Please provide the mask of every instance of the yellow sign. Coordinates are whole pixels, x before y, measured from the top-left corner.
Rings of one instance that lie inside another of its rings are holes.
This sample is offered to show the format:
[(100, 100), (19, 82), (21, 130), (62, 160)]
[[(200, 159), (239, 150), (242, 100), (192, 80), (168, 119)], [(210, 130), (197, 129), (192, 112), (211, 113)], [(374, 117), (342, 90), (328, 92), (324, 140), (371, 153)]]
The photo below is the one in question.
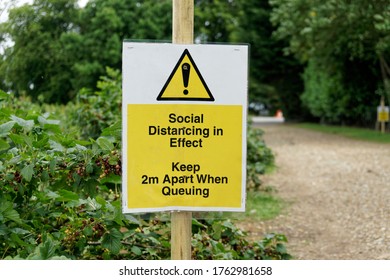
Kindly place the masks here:
[(127, 104), (127, 111), (127, 166), (125, 171), (127, 178), (127, 204), (140, 213), (144, 208), (144, 212), (167, 209), (171, 210), (200, 209), (240, 209), (245, 201), (242, 191), (243, 167), (243, 136), (242, 117), (244, 108), (240, 105), (190, 105), (184, 104), (179, 106), (166, 104)]
[(214, 101), (214, 98), (209, 89), (196, 65), (189, 52), (186, 48), (179, 60), (157, 98), (158, 101), (167, 100), (185, 100), (208, 101)]
[(378, 122), (388, 122), (389, 120), (389, 107), (387, 106), (379, 106), (377, 109), (377, 116)]
[(246, 161), (248, 62), (248, 45), (190, 45), (157, 43), (125, 42), (123, 46), (122, 135), (122, 209), (124, 213), (142, 213), (168, 211), (245, 211), (246, 187)]

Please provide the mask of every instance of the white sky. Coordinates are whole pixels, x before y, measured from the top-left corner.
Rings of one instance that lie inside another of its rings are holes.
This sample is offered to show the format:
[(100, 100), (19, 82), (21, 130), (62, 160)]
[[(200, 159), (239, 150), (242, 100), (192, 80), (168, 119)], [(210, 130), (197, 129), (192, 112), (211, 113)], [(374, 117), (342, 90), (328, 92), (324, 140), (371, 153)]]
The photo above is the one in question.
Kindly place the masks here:
[[(26, 3), (31, 3), (34, 1), (32, 0), (0, 0), (1, 2), (5, 1), (4, 2), (8, 1), (9, 2), (15, 2), (17, 3), (16, 6), (20, 6)], [(6, 21), (8, 18), (8, 14), (9, 13), (5, 12), (1, 14), (0, 19), (0, 23)], [(80, 6), (83, 7), (85, 6), (88, 1), (89, 0), (78, 0)], [(3, 4), (1, 4), (0, 7), (1, 9), (3, 6)]]

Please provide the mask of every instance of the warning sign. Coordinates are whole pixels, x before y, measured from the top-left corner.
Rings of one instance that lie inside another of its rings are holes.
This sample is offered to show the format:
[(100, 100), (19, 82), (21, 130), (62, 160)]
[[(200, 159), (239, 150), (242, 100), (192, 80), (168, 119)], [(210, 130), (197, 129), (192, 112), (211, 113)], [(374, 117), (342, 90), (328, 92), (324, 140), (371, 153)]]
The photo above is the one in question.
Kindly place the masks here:
[(377, 121), (380, 122), (388, 122), (389, 120), (389, 107), (387, 106), (378, 106), (377, 109)]
[(186, 48), (173, 70), (162, 90), (156, 100), (189, 100), (210, 101), (214, 101), (214, 97), (212, 95), (196, 65), (187, 49)]
[[(242, 107), (236, 106), (181, 105), (177, 110), (173, 105), (149, 105), (129, 104), (127, 131), (130, 136), (127, 140), (128, 154), (129, 158), (126, 172), (128, 176), (128, 186), (127, 201), (132, 207), (140, 209), (157, 207), (165, 209), (175, 205), (177, 209), (190, 208), (233, 207), (240, 208), (242, 197), (241, 183), (242, 177), (242, 125), (241, 121)], [(139, 161), (147, 161), (147, 168)], [(147, 115), (147, 118), (138, 118), (139, 115)], [(230, 157), (236, 160), (229, 161)]]
[(179, 45), (148, 43), (123, 43), (123, 127), (122, 168), (123, 212), (128, 213), (180, 210), (187, 211), (245, 211), (246, 169), (246, 146), (247, 70), (248, 46), (200, 45)]

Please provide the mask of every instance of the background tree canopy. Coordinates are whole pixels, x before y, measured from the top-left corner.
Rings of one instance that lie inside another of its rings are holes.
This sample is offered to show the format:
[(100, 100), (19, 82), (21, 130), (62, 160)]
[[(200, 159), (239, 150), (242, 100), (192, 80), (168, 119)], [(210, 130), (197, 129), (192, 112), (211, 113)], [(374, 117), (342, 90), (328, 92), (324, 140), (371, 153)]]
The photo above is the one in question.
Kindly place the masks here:
[[(327, 1), (277, 0), (264, 1), (248, 0), (195, 0), (195, 41), (200, 42), (249, 43), (251, 47), (249, 101), (263, 104), (273, 112), (280, 108), (289, 119), (314, 117), (325, 122), (367, 125), (373, 125), (376, 118), (376, 107), (381, 96), (390, 96), (390, 68), (388, 64), (390, 52), (390, 5), (388, 0), (331, 0)], [(0, 87), (18, 94), (27, 94), (35, 100), (50, 102), (65, 103), (73, 99), (82, 87), (94, 88), (99, 77), (104, 75), (106, 67), (121, 69), (121, 48), (123, 39), (156, 40), (171, 40), (171, 0), (90, 0), (84, 8), (79, 7), (76, 0), (34, 0), (33, 4), (11, 9), (8, 21), (0, 25), (0, 43), (4, 47), (0, 57)], [(10, 40), (14, 43), (10, 46), (3, 44)]]
[(358, 0), (354, 1), (340, 0), (321, 1), (317, 0), (310, 1), (290, 0), (271, 0), (270, 2), (273, 7), (272, 20), (278, 27), (275, 33), (279, 37), (290, 41), (289, 47), (284, 50), (288, 53), (294, 53), (301, 63), (306, 65), (303, 77), (305, 88), (302, 98), (303, 103), (309, 108), (311, 113), (324, 121), (333, 122), (341, 122), (353, 124), (368, 124), (373, 122), (380, 97), (374, 93), (386, 94), (389, 99), (388, 83), (390, 72), (387, 62), (390, 57), (390, 2), (386, 0)]

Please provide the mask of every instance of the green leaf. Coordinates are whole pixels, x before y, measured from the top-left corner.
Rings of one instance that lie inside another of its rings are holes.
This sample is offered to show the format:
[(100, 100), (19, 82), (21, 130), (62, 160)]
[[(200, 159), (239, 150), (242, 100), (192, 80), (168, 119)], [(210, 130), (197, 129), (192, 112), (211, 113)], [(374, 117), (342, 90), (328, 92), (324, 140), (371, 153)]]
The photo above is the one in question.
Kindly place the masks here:
[(7, 93), (2, 90), (0, 90), (0, 100), (8, 98), (9, 96)]
[(16, 122), (14, 121), (10, 121), (0, 125), (0, 137), (3, 137), (9, 134), (9, 132), (13, 127)]
[(114, 146), (108, 139), (103, 137), (99, 137), (96, 142), (103, 151), (110, 151), (114, 150)]
[(13, 233), (12, 232), (11, 237), (10, 235), (12, 241), (19, 245), (24, 247), (27, 246), (28, 246), (28, 244), (22, 240), (20, 238), (17, 234)]
[(121, 246), (121, 243), (122, 233), (120, 233), (117, 229), (113, 228), (110, 231), (103, 235), (102, 246), (103, 247), (107, 249), (113, 254), (118, 254), (120, 250)]
[(42, 148), (49, 142), (49, 138), (46, 134), (41, 140), (37, 141), (35, 141), (32, 143), (33, 147), (38, 148)]
[(21, 118), (17, 117), (14, 115), (12, 115), (11, 118), (14, 121), (26, 131), (31, 131), (34, 125), (34, 121), (32, 120), (25, 120)]
[(25, 142), (23, 137), (19, 135), (11, 133), (9, 136), (14, 143), (16, 144), (23, 145)]
[(13, 205), (11, 202), (7, 201), (0, 201), (0, 213), (3, 217), (4, 221), (11, 220), (16, 222), (20, 224), (22, 223), (22, 221), (17, 211), (13, 209)]
[[(0, 236), (5, 235), (8, 233), (8, 228), (5, 224), (1, 223), (0, 226)], [(1, 218), (0, 221), (2, 221)]]
[(38, 116), (38, 120), (41, 125), (49, 124), (50, 125), (59, 125), (60, 123), (60, 121), (58, 120), (49, 120), (45, 118), (42, 116)]
[(37, 253), (36, 259), (45, 260), (51, 259), (55, 255), (56, 247), (55, 243), (54, 243), (52, 238), (49, 236), (47, 236), (45, 241), (39, 245), (38, 246), (36, 252)]
[(112, 136), (117, 138), (121, 138), (122, 128), (122, 124), (121, 122), (117, 122), (112, 125), (111, 126), (104, 129), (103, 130), (101, 135), (104, 136)]
[(74, 201), (79, 199), (79, 196), (75, 193), (67, 190), (61, 189), (63, 190), (59, 190), (58, 192), (60, 196), (55, 199), (58, 201), (66, 202), (69, 201)]
[(276, 251), (279, 253), (283, 254), (287, 253), (286, 247), (282, 244), (278, 243), (276, 246)]
[(55, 141), (51, 140), (49, 140), (49, 143), (52, 150), (55, 151), (64, 152), (65, 150), (65, 148), (59, 143)]
[(0, 151), (5, 150), (6, 150), (11, 146), (7, 143), (9, 142), (3, 141), (5, 140), (0, 139)]
[(104, 198), (100, 196), (96, 196), (96, 198), (95, 198), (97, 202), (98, 203), (104, 207), (105, 207), (107, 202)]
[(101, 209), (102, 206), (93, 198), (92, 200), (89, 196), (86, 201), (87, 210), (90, 210), (95, 211)]
[(140, 224), (142, 223), (132, 215), (130, 214), (126, 214), (124, 215), (127, 220), (135, 224), (141, 225)]
[(30, 182), (34, 173), (34, 165), (32, 164), (30, 164), (26, 166), (21, 170), (21, 174), (24, 179), (28, 182)]
[(89, 225), (87, 226), (83, 229), (83, 233), (87, 236), (91, 236), (93, 235), (93, 231), (92, 226)]
[(110, 174), (109, 176), (105, 177), (102, 179), (100, 181), (101, 184), (111, 183), (116, 184), (121, 184), (122, 182), (122, 177), (118, 175)]
[(139, 247), (135, 246), (132, 246), (131, 251), (133, 253), (138, 256), (142, 255), (142, 251)]

